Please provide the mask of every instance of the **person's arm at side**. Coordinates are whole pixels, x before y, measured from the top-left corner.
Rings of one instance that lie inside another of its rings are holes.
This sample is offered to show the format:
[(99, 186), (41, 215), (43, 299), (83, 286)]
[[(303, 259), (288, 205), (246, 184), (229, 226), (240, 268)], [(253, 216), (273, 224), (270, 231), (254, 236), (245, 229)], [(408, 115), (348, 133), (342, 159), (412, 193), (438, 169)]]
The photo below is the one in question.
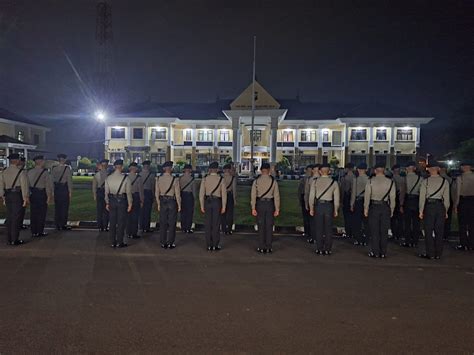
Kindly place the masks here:
[(179, 179), (176, 179), (174, 184), (174, 188), (175, 196), (177, 204), (178, 212), (182, 211), (181, 210), (181, 193)]
[(24, 206), (25, 208), (29, 201), (29, 193), (30, 195), (29, 187), (29, 183), (27, 175), (25, 171), (23, 171), (20, 175), (20, 184), (22, 193), (23, 201), (23, 208)]
[(220, 189), (221, 191), (222, 205), (221, 210), (221, 214), (224, 214), (226, 209), (227, 199), (227, 194), (226, 187), (224, 181), (222, 181)]
[(396, 185), (395, 183), (391, 186), (390, 193), (390, 202), (391, 216), (393, 216), (396, 205)]
[(358, 181), (354, 178), (353, 180), (351, 192), (350, 207), (350, 208), (352, 212), (354, 211), (354, 207), (356, 198), (356, 192), (357, 186), (356, 181)]
[(336, 218), (338, 215), (338, 213), (340, 205), (340, 191), (339, 186), (338, 184), (334, 184), (333, 198), (334, 202), (334, 217)]
[(96, 195), (97, 183), (97, 176), (98, 172), (94, 177), (93, 175), (92, 184), (92, 193), (94, 201), (96, 201), (97, 197)]
[(160, 211), (160, 203), (159, 199), (160, 195), (159, 178), (158, 176), (155, 180), (155, 197), (157, 204), (157, 210)]
[(109, 200), (110, 188), (108, 183), (106, 180), (105, 185), (105, 196), (104, 200), (105, 198), (106, 207), (107, 211), (110, 211), (109, 204), (110, 203)]
[(202, 213), (205, 213), (205, 178), (202, 178), (200, 186), (199, 197), (200, 204), (200, 208)]
[(275, 181), (274, 192), (274, 204), (275, 208), (274, 217), (275, 217), (279, 216), (280, 212), (280, 197), (279, 186), (277, 181)]
[(447, 212), (449, 208), (451, 203), (450, 198), (450, 190), (449, 181), (447, 180), (445, 181), (445, 185), (443, 188), (443, 201), (446, 212), (446, 220), (448, 217), (448, 212)]
[(370, 182), (370, 180), (369, 180), (366, 185), (365, 189), (364, 198), (364, 216), (367, 217), (369, 212), (370, 202), (372, 190)]
[(130, 181), (131, 180), (127, 178), (125, 182), (125, 189), (127, 197), (128, 205), (127, 212), (131, 212), (132, 211), (133, 201), (132, 189)]
[(256, 180), (254, 180), (252, 184), (251, 193), (251, 206), (252, 214), (253, 216), (257, 216), (256, 205), (257, 192), (256, 185)]
[(314, 204), (316, 196), (316, 181), (317, 180), (313, 181), (310, 187), (309, 197), (308, 198), (308, 204), (311, 216), (314, 216), (315, 211), (314, 210)]
[(419, 218), (422, 219), (423, 219), (424, 215), (424, 210), (426, 195), (427, 183), (427, 179), (426, 179), (422, 181), (420, 189), (419, 198)]
[(67, 181), (69, 193), (69, 197), (71, 198), (72, 197), (73, 187), (73, 181), (72, 177), (73, 175), (72, 168), (70, 167), (69, 166), (67, 172), (66, 170), (67, 177)]

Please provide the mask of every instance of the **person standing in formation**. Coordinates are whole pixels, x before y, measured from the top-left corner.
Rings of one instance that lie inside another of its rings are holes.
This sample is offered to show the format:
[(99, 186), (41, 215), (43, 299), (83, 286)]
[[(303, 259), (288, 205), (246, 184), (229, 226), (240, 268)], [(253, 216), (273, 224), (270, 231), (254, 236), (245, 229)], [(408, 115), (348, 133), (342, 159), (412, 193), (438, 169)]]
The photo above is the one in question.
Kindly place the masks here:
[(393, 215), (391, 219), (391, 223), (392, 237), (397, 240), (401, 240), (403, 235), (403, 212), (404, 201), (406, 193), (406, 183), (405, 178), (400, 175), (400, 166), (395, 164), (392, 168), (393, 180), (395, 184), (396, 190), (396, 206)]
[(340, 200), (340, 195), (339, 186), (335, 180), (329, 175), (330, 171), (330, 167), (329, 164), (322, 164), (320, 168), (321, 176), (313, 182), (310, 191), (309, 199), (310, 215), (316, 219), (316, 240), (317, 248), (315, 252), (320, 255), (331, 255), (332, 251), (333, 221), (338, 215)]
[(136, 162), (132, 162), (129, 166), (129, 172), (128, 177), (131, 187), (133, 201), (132, 204), (132, 211), (128, 214), (127, 229), (127, 234), (128, 238), (132, 239), (136, 239), (140, 238), (139, 234), (138, 234), (141, 209), (143, 207), (144, 197), (143, 181), (138, 171), (138, 165)]
[(430, 176), (421, 183), (419, 203), (419, 218), (423, 221), (426, 249), (426, 253), (420, 256), (431, 259), (440, 259), (443, 251), (443, 242), (444, 224), (447, 217), (447, 213), (450, 203), (449, 188), (449, 182), (444, 178), (439, 175), (440, 168), (438, 163), (434, 161), (427, 165)]
[(94, 201), (96, 202), (97, 220), (97, 224), (99, 231), (103, 232), (109, 230), (108, 226), (109, 222), (109, 213), (106, 208), (105, 197), (105, 182), (108, 176), (108, 168), (109, 160), (105, 159), (101, 159), (98, 172), (94, 176), (92, 182), (92, 190)]
[(207, 251), (218, 251), (221, 249), (220, 242), (220, 232), (219, 227), (221, 219), (221, 215), (225, 213), (225, 208), (227, 204), (227, 196), (226, 187), (223, 182), (223, 177), (218, 174), (218, 162), (212, 162), (209, 166), (209, 174), (202, 179), (200, 189), (199, 195), (201, 211), (205, 216), (205, 231), (207, 247)]
[(459, 229), (460, 245), (456, 247), (459, 250), (474, 250), (474, 174), (472, 171), (472, 162), (461, 162), (461, 169), (462, 175), (457, 178), (455, 189), (455, 201), (454, 212), (457, 213), (459, 222)]
[(423, 179), (416, 171), (416, 163), (412, 161), (407, 163), (406, 170), (406, 191), (407, 193), (404, 202), (403, 210), (404, 224), (404, 233), (405, 239), (401, 246), (408, 247), (416, 247), (418, 243), (421, 233), (419, 215), (419, 198), (421, 183)]
[(354, 233), (355, 240), (354, 245), (359, 245), (363, 246), (367, 245), (367, 239), (369, 231), (367, 220), (364, 216), (364, 202), (365, 188), (369, 179), (367, 175), (367, 163), (360, 163), (357, 167), (358, 174), (353, 181), (353, 185), (351, 191), (351, 204), (352, 220), (354, 224), (352, 229)]
[(105, 185), (105, 194), (106, 208), (109, 212), (110, 221), (109, 234), (112, 248), (123, 248), (128, 246), (125, 240), (125, 232), (127, 220), (127, 213), (131, 213), (133, 201), (130, 182), (126, 175), (122, 173), (123, 169), (123, 160), (116, 160), (114, 163), (114, 172), (107, 177)]
[(192, 234), (194, 232), (192, 228), (193, 219), (195, 204), (195, 198), (197, 194), (196, 189), (196, 184), (194, 176), (192, 174), (192, 166), (189, 164), (184, 165), (183, 174), (179, 179), (179, 183), (181, 194), (181, 203), (182, 207), (181, 212), (181, 228), (184, 233)]
[(232, 168), (231, 164), (226, 164), (223, 168), (224, 173), (223, 176), (223, 183), (226, 188), (227, 199), (227, 203), (225, 207), (225, 213), (221, 217), (221, 229), (224, 234), (228, 235), (232, 235), (232, 229), (234, 222), (234, 207), (236, 203), (237, 187), (237, 180), (232, 172)]
[(385, 164), (376, 164), (374, 168), (375, 170), (375, 176), (369, 179), (365, 188), (364, 201), (364, 214), (368, 219), (370, 232), (371, 250), (368, 255), (371, 257), (378, 257), (385, 258), (387, 253), (388, 237), (388, 232), (390, 225), (390, 218), (392, 217), (396, 203), (396, 192), (395, 183), (390, 179), (385, 176)]
[(307, 185), (309, 179), (311, 179), (312, 175), (312, 171), (313, 165), (311, 164), (306, 167), (304, 176), (300, 178), (299, 182), (298, 191), (298, 196), (302, 213), (303, 219), (303, 224), (304, 228), (303, 237), (310, 238), (310, 221), (309, 210), (307, 207), (307, 200), (305, 197), (306, 187), (306, 183)]
[(320, 176), (320, 164), (313, 164), (312, 167), (312, 176), (307, 179), (305, 186), (305, 193), (304, 197), (305, 201), (305, 204), (309, 218), (309, 234), (307, 242), (313, 245), (316, 237), (316, 219), (311, 217), (309, 214), (310, 210), (309, 197), (311, 187), (315, 180), (317, 180)]
[(72, 179), (72, 170), (66, 163), (67, 156), (64, 154), (58, 154), (59, 165), (53, 167), (51, 174), (54, 184), (55, 214), (55, 222), (57, 230), (69, 230), (72, 228), (67, 225), (70, 201), (72, 197), (73, 186)]
[(27, 175), (20, 166), (20, 158), (18, 154), (15, 153), (8, 156), (9, 162), (9, 167), (4, 170), (0, 175), (0, 194), (6, 207), (7, 245), (20, 245), (24, 243), (23, 240), (19, 239), (20, 233), (20, 220), (23, 207), (25, 209), (29, 201), (29, 187)]
[(253, 182), (251, 190), (251, 201), (252, 215), (257, 218), (259, 238), (259, 245), (256, 252), (263, 253), (272, 253), (272, 242), (273, 236), (274, 218), (279, 216), (280, 210), (280, 196), (278, 184), (275, 178), (270, 175), (270, 164), (263, 162), (260, 169), (262, 174), (256, 178)]
[(30, 189), (30, 213), (31, 231), (32, 237), (44, 237), (48, 234), (44, 231), (48, 205), (52, 203), (53, 199), (53, 183), (50, 175), (47, 169), (44, 168), (45, 161), (43, 155), (39, 155), (32, 158), (36, 166), (27, 172)]
[[(20, 223), (20, 229), (27, 229), (27, 227), (24, 223), (24, 220), (26, 211), (26, 207), (22, 207), (19, 223)], [(26, 173), (27, 173), (26, 164), (26, 158), (24, 157), (20, 157), (19, 168)], [(31, 221), (30, 222), (31, 224)]]
[(355, 166), (351, 163), (347, 163), (345, 167), (345, 175), (341, 179), (340, 186), (342, 193), (342, 199), (344, 222), (344, 227), (345, 231), (344, 236), (348, 238), (353, 238), (354, 232), (352, 228), (354, 224), (352, 220), (353, 216), (353, 213), (351, 213), (351, 206), (350, 202), (351, 198), (351, 191), (353, 183), (355, 176), (353, 170)]
[(448, 213), (448, 217), (445, 223), (444, 231), (443, 235), (445, 240), (447, 240), (448, 239), (451, 232), (452, 216), (452, 214), (454, 206), (454, 200), (455, 192), (454, 179), (450, 176), (448, 175), (447, 166), (447, 165), (443, 163), (439, 163), (440, 167), (440, 171), (439, 175), (447, 180), (449, 184), (450, 202), (450, 204), (449, 208), (447, 212)]
[(176, 247), (175, 242), (177, 217), (177, 213), (181, 211), (181, 196), (179, 184), (179, 180), (174, 176), (172, 175), (173, 165), (173, 161), (166, 161), (162, 167), (164, 172), (156, 181), (156, 188), (157, 207), (160, 214), (159, 218), (160, 224), (160, 239), (161, 247), (165, 249), (173, 249)]
[(143, 233), (150, 233), (154, 231), (151, 228), (151, 214), (153, 206), (155, 199), (155, 174), (151, 170), (151, 160), (147, 160), (142, 163), (142, 174), (144, 194), (143, 207), (141, 210), (140, 227)]

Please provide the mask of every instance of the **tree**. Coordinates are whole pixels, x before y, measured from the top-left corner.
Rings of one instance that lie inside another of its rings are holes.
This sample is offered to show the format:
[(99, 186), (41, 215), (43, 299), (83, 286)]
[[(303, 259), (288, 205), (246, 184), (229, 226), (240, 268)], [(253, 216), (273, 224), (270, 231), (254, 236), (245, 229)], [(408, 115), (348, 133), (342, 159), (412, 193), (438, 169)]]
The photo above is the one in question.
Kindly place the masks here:
[(90, 159), (86, 157), (83, 157), (79, 160), (79, 164), (78, 168), (81, 169), (90, 169), (92, 164), (91, 160)]
[(225, 163), (227, 164), (231, 164), (233, 163), (232, 158), (231, 156), (226, 156), (224, 160)]
[(282, 171), (283, 173), (287, 173), (290, 169), (291, 165), (288, 159), (289, 158), (283, 157), (282, 158), (276, 165), (278, 170)]
[(460, 160), (465, 159), (471, 159), (474, 155), (474, 138), (472, 138), (461, 142), (458, 148), (455, 150), (454, 155), (455, 158)]
[(331, 167), (335, 169), (339, 167), (338, 166), (340, 162), (339, 160), (336, 156), (332, 156), (329, 163)]

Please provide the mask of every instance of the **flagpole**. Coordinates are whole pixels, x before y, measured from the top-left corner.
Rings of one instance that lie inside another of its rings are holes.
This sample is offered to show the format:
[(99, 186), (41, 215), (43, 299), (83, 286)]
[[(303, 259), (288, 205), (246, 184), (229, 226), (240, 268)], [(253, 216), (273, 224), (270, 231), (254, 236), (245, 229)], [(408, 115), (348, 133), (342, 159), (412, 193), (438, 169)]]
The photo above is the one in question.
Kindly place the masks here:
[(250, 149), (251, 157), (250, 161), (251, 163), (250, 176), (253, 177), (254, 175), (254, 138), (255, 116), (255, 92), (256, 70), (256, 36), (254, 36), (253, 51), (253, 65), (252, 88), (252, 97), (251, 95), (252, 100), (251, 121), (251, 129), (250, 133), (251, 151)]

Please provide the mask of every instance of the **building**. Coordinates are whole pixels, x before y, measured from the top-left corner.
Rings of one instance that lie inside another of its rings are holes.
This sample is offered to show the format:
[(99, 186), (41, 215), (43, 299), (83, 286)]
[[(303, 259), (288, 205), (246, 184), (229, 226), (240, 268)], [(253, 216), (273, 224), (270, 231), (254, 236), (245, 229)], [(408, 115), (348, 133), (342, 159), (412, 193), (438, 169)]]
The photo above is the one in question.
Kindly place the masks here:
[[(275, 100), (259, 83), (255, 83), (254, 156), (259, 167), (262, 162), (278, 163), (285, 156), (295, 169), (311, 163), (339, 161), (339, 166), (349, 162), (383, 163), (389, 166), (395, 163), (402, 163), (414, 159), (420, 144), (420, 127), (433, 119), (384, 104), (337, 104), (301, 102), (298, 98), (291, 100)], [(251, 142), (251, 104), (252, 84), (235, 100), (218, 100), (212, 103), (154, 103), (150, 101), (122, 109), (106, 123), (105, 142), (106, 155), (112, 162), (117, 159), (140, 162), (147, 158), (159, 166), (166, 160), (189, 162), (196, 168), (204, 168), (212, 159), (222, 163), (228, 159), (238, 163), (243, 174), (250, 172)]]
[(42, 151), (45, 147), (46, 143), (46, 134), (49, 130), (49, 128), (7, 110), (0, 108), (0, 167), (4, 167), (8, 166), (8, 156), (13, 153), (18, 153), (28, 159), (30, 153)]

